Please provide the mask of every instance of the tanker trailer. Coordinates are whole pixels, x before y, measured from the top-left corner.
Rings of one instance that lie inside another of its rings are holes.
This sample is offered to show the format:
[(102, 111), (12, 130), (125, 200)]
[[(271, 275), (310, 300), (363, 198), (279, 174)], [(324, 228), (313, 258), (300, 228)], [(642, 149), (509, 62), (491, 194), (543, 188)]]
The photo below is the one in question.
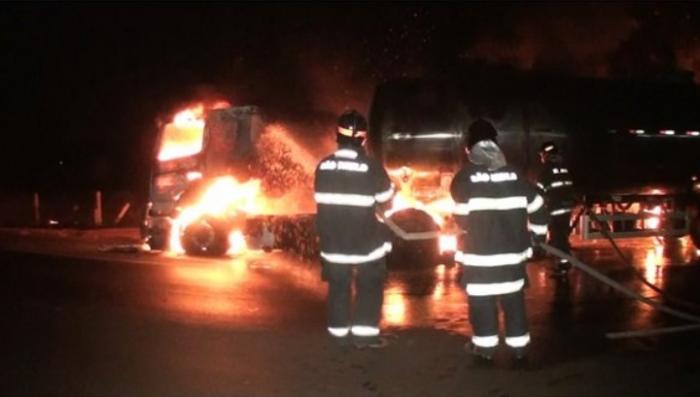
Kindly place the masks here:
[[(661, 236), (678, 237), (692, 233), (698, 242), (697, 230), (690, 227), (697, 219), (698, 190), (688, 187), (692, 176), (698, 171), (697, 155), (700, 151), (700, 118), (695, 110), (700, 107), (700, 91), (690, 82), (587, 79), (477, 69), (450, 79), (403, 79), (387, 82), (377, 87), (370, 109), (369, 147), (372, 153), (384, 163), (398, 188), (394, 209), (389, 215), (398, 226), (416, 233), (438, 230), (454, 235), (450, 227), (449, 182), (465, 160), (463, 143), (469, 124), (479, 118), (490, 120), (499, 132), (498, 141), (508, 160), (533, 179), (539, 168), (537, 153), (542, 143), (552, 141), (558, 144), (568, 161), (583, 208), (596, 213), (615, 237)], [(580, 217), (578, 232), (586, 239), (602, 237), (600, 225), (585, 215)], [(438, 255), (440, 241), (433, 233), (425, 233), (426, 243)]]

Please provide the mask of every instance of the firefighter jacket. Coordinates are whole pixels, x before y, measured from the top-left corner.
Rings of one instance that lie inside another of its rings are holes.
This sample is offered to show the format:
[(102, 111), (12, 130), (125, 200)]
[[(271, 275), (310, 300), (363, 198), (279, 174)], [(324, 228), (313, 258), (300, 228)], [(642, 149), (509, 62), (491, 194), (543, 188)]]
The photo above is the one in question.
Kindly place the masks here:
[(466, 294), (473, 296), (486, 296), (506, 294), (519, 291), (525, 284), (526, 276), (524, 262), (532, 256), (532, 236), (542, 241), (546, 235), (548, 218), (543, 199), (532, 185), (517, 172), (512, 166), (506, 165), (490, 170), (483, 165), (467, 164), (455, 176), (451, 185), (451, 192), (455, 205), (454, 213), (457, 224), (466, 232), (463, 245), (456, 253), (455, 260), (463, 266), (462, 284), (466, 284)]
[(373, 261), (383, 258), (391, 249), (390, 234), (385, 225), (378, 220), (376, 213), (377, 206), (388, 202), (394, 196), (394, 188), (386, 172), (379, 162), (367, 156), (363, 149), (350, 146), (342, 146), (337, 151), (320, 162), (315, 171), (315, 199), (317, 206), (316, 226), (320, 239), (321, 257), (328, 262), (342, 264), (359, 264)]
[(574, 188), (573, 180), (567, 167), (557, 158), (553, 161), (546, 161), (537, 181), (537, 187), (545, 199), (546, 204), (551, 216), (570, 214), (576, 204), (576, 198)]

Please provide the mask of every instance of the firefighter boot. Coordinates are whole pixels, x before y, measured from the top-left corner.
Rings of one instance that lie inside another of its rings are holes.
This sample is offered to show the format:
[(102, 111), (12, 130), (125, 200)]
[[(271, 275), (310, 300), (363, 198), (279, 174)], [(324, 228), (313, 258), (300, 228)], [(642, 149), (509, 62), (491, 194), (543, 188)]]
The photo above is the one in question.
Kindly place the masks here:
[(511, 366), (512, 369), (519, 370), (528, 370), (532, 369), (531, 366), (527, 350), (527, 347), (520, 347), (518, 348), (513, 348), (513, 360)]
[(558, 260), (555, 269), (550, 273), (549, 277), (558, 281), (564, 282), (568, 282), (568, 275), (571, 265), (568, 261), (562, 260)]
[(467, 342), (464, 346), (465, 351), (471, 354), (477, 364), (483, 364), (492, 362), (496, 349), (495, 347), (491, 348), (482, 347), (474, 345), (472, 342)]

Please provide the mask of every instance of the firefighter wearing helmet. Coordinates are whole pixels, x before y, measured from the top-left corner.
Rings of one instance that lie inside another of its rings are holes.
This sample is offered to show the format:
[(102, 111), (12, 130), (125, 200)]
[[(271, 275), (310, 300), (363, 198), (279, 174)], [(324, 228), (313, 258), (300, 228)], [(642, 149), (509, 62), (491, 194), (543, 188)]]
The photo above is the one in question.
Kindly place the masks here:
[[(553, 142), (546, 142), (541, 146), (539, 154), (543, 166), (537, 181), (537, 186), (545, 201), (550, 212), (550, 221), (548, 226), (549, 236), (549, 243), (556, 248), (568, 254), (570, 253), (569, 237), (571, 230), (570, 222), (572, 210), (576, 203), (573, 180), (568, 168), (559, 152), (557, 145)], [(557, 258), (557, 262), (552, 277), (564, 281), (568, 281), (568, 274), (571, 264), (566, 260)]]
[(530, 339), (527, 324), (523, 290), (527, 283), (525, 263), (532, 255), (532, 240), (543, 240), (547, 230), (547, 213), (543, 199), (515, 167), (508, 165), (504, 155), (496, 142), (497, 131), (489, 121), (479, 119), (470, 126), (466, 143), (468, 162), (455, 176), (450, 187), (452, 197), (455, 203), (454, 216), (459, 227), (466, 232), (463, 244), (455, 255), (455, 261), (461, 264), (462, 273), (460, 284), (465, 289), (469, 302), (469, 316), (474, 334), (470, 343), (466, 346), (477, 359), (491, 360), (499, 343), (498, 302), (503, 310), (505, 319), (505, 342), (517, 359), (525, 358)]
[[(383, 300), (383, 287), (386, 274), (386, 255), (391, 249), (390, 234), (384, 224), (378, 220), (377, 213), (390, 202), (394, 194), (394, 188), (386, 172), (380, 163), (366, 154), (364, 147), (367, 134), (367, 121), (359, 112), (351, 110), (339, 116), (336, 133), (338, 149), (320, 162), (315, 171), (315, 199), (317, 206), (317, 229), (320, 239), (320, 254), (323, 267), (323, 279), (328, 282), (327, 330), (332, 338), (341, 345), (348, 345), (351, 339), (357, 347), (382, 347), (387, 343), (380, 335), (379, 325)], [(356, 290), (356, 302), (353, 314), (352, 289), (353, 282)]]

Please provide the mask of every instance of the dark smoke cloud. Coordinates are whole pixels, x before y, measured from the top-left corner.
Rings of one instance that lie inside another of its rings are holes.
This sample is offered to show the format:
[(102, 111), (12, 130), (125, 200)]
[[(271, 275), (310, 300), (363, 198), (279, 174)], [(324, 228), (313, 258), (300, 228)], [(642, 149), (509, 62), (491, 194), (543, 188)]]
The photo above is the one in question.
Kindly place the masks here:
[(697, 11), (694, 6), (677, 4), (668, 6), (645, 4), (638, 6), (594, 3), (574, 5), (547, 5), (526, 9), (518, 9), (503, 16), (501, 23), (479, 33), (470, 41), (461, 58), (467, 61), (476, 60), (502, 64), (510, 64), (525, 70), (554, 70), (580, 76), (656, 78), (685, 71), (696, 71), (695, 75), (700, 77), (700, 44), (698, 37)]

